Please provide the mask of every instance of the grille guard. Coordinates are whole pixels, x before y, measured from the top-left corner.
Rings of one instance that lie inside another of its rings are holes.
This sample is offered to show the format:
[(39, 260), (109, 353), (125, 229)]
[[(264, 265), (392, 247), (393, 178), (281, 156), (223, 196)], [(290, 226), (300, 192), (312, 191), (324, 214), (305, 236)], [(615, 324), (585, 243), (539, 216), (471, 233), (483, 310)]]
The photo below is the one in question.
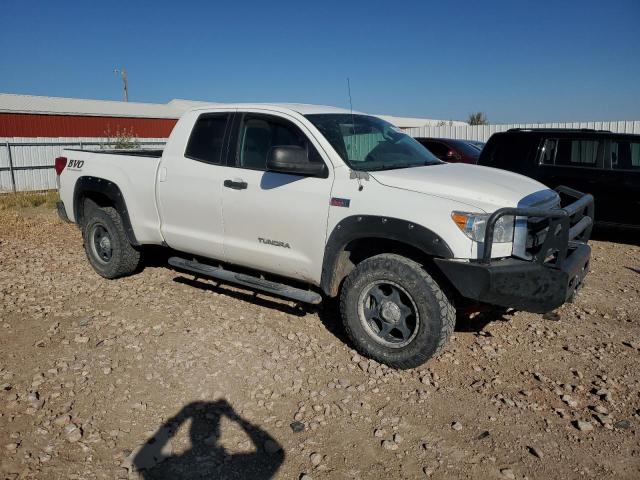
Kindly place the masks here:
[[(536, 217), (549, 219), (548, 232), (540, 249), (533, 257), (532, 262), (555, 268), (561, 268), (563, 263), (566, 259), (570, 246), (585, 243), (589, 240), (593, 226), (594, 212), (594, 199), (592, 195), (583, 193), (565, 186), (560, 186), (555, 189), (558, 194), (577, 199), (563, 208), (548, 210), (537, 208), (500, 208), (488, 217), (484, 240), (484, 250), (480, 263), (490, 265), (495, 226), (496, 222), (505, 215), (512, 215), (516, 217)], [(549, 257), (553, 258), (548, 261)]]

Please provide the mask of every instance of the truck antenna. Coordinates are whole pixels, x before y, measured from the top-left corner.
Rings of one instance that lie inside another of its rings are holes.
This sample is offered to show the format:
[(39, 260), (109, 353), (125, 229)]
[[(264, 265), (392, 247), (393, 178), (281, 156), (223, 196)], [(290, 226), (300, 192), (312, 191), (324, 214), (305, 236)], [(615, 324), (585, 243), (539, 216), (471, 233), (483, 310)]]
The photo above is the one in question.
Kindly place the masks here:
[(353, 112), (352, 99), (350, 85), (350, 80), (348, 76), (347, 78), (348, 94), (349, 98), (350, 110), (352, 116), (353, 116)]
[(349, 98), (350, 112), (352, 119), (352, 127), (354, 138), (355, 136), (355, 118), (353, 112), (352, 97), (351, 95), (350, 80), (348, 76), (347, 78), (348, 94)]
[[(353, 112), (352, 98), (351, 94), (350, 81), (349, 77), (347, 77), (347, 82), (349, 101), (350, 108), (350, 112), (352, 119), (352, 123), (353, 139), (352, 148), (357, 149), (357, 144), (355, 141), (355, 118)], [(356, 177), (358, 184), (358, 190), (361, 191), (363, 190), (363, 186), (359, 174)]]

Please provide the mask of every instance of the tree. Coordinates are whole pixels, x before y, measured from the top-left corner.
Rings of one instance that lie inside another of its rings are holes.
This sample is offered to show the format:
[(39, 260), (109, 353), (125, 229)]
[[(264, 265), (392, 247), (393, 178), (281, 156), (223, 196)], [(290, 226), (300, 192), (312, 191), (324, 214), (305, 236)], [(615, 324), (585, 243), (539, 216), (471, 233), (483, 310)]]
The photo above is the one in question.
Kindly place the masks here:
[(132, 128), (128, 130), (125, 126), (122, 131), (118, 128), (114, 133), (111, 131), (108, 125), (100, 145), (100, 149), (136, 149), (140, 148), (137, 136)]
[(471, 125), (486, 125), (489, 123), (485, 113), (481, 112), (476, 112), (469, 114), (468, 123)]

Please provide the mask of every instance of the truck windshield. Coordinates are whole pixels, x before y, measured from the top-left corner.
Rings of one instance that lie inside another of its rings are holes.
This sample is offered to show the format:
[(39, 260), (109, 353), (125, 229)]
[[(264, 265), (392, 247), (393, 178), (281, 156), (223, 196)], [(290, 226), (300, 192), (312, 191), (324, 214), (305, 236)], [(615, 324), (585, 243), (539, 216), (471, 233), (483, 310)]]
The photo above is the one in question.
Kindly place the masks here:
[(444, 163), (439, 160), (417, 141), (404, 133), (397, 127), (376, 117), (357, 114), (311, 114), (305, 116), (325, 137), (346, 163), (354, 170), (375, 171), (397, 169), (439, 164)]

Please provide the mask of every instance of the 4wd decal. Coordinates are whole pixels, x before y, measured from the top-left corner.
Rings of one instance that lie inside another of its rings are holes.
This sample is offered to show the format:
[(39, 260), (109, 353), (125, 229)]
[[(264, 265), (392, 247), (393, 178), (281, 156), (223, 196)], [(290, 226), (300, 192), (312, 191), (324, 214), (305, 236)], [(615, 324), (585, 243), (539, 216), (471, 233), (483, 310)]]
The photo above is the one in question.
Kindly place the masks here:
[(84, 163), (84, 161), (82, 160), (72, 160), (74, 159), (70, 160), (69, 161), (66, 168), (72, 170), (81, 170)]
[(289, 244), (289, 243), (281, 241), (262, 238), (258, 238), (259, 242), (265, 244), (286, 248), (291, 248)]

